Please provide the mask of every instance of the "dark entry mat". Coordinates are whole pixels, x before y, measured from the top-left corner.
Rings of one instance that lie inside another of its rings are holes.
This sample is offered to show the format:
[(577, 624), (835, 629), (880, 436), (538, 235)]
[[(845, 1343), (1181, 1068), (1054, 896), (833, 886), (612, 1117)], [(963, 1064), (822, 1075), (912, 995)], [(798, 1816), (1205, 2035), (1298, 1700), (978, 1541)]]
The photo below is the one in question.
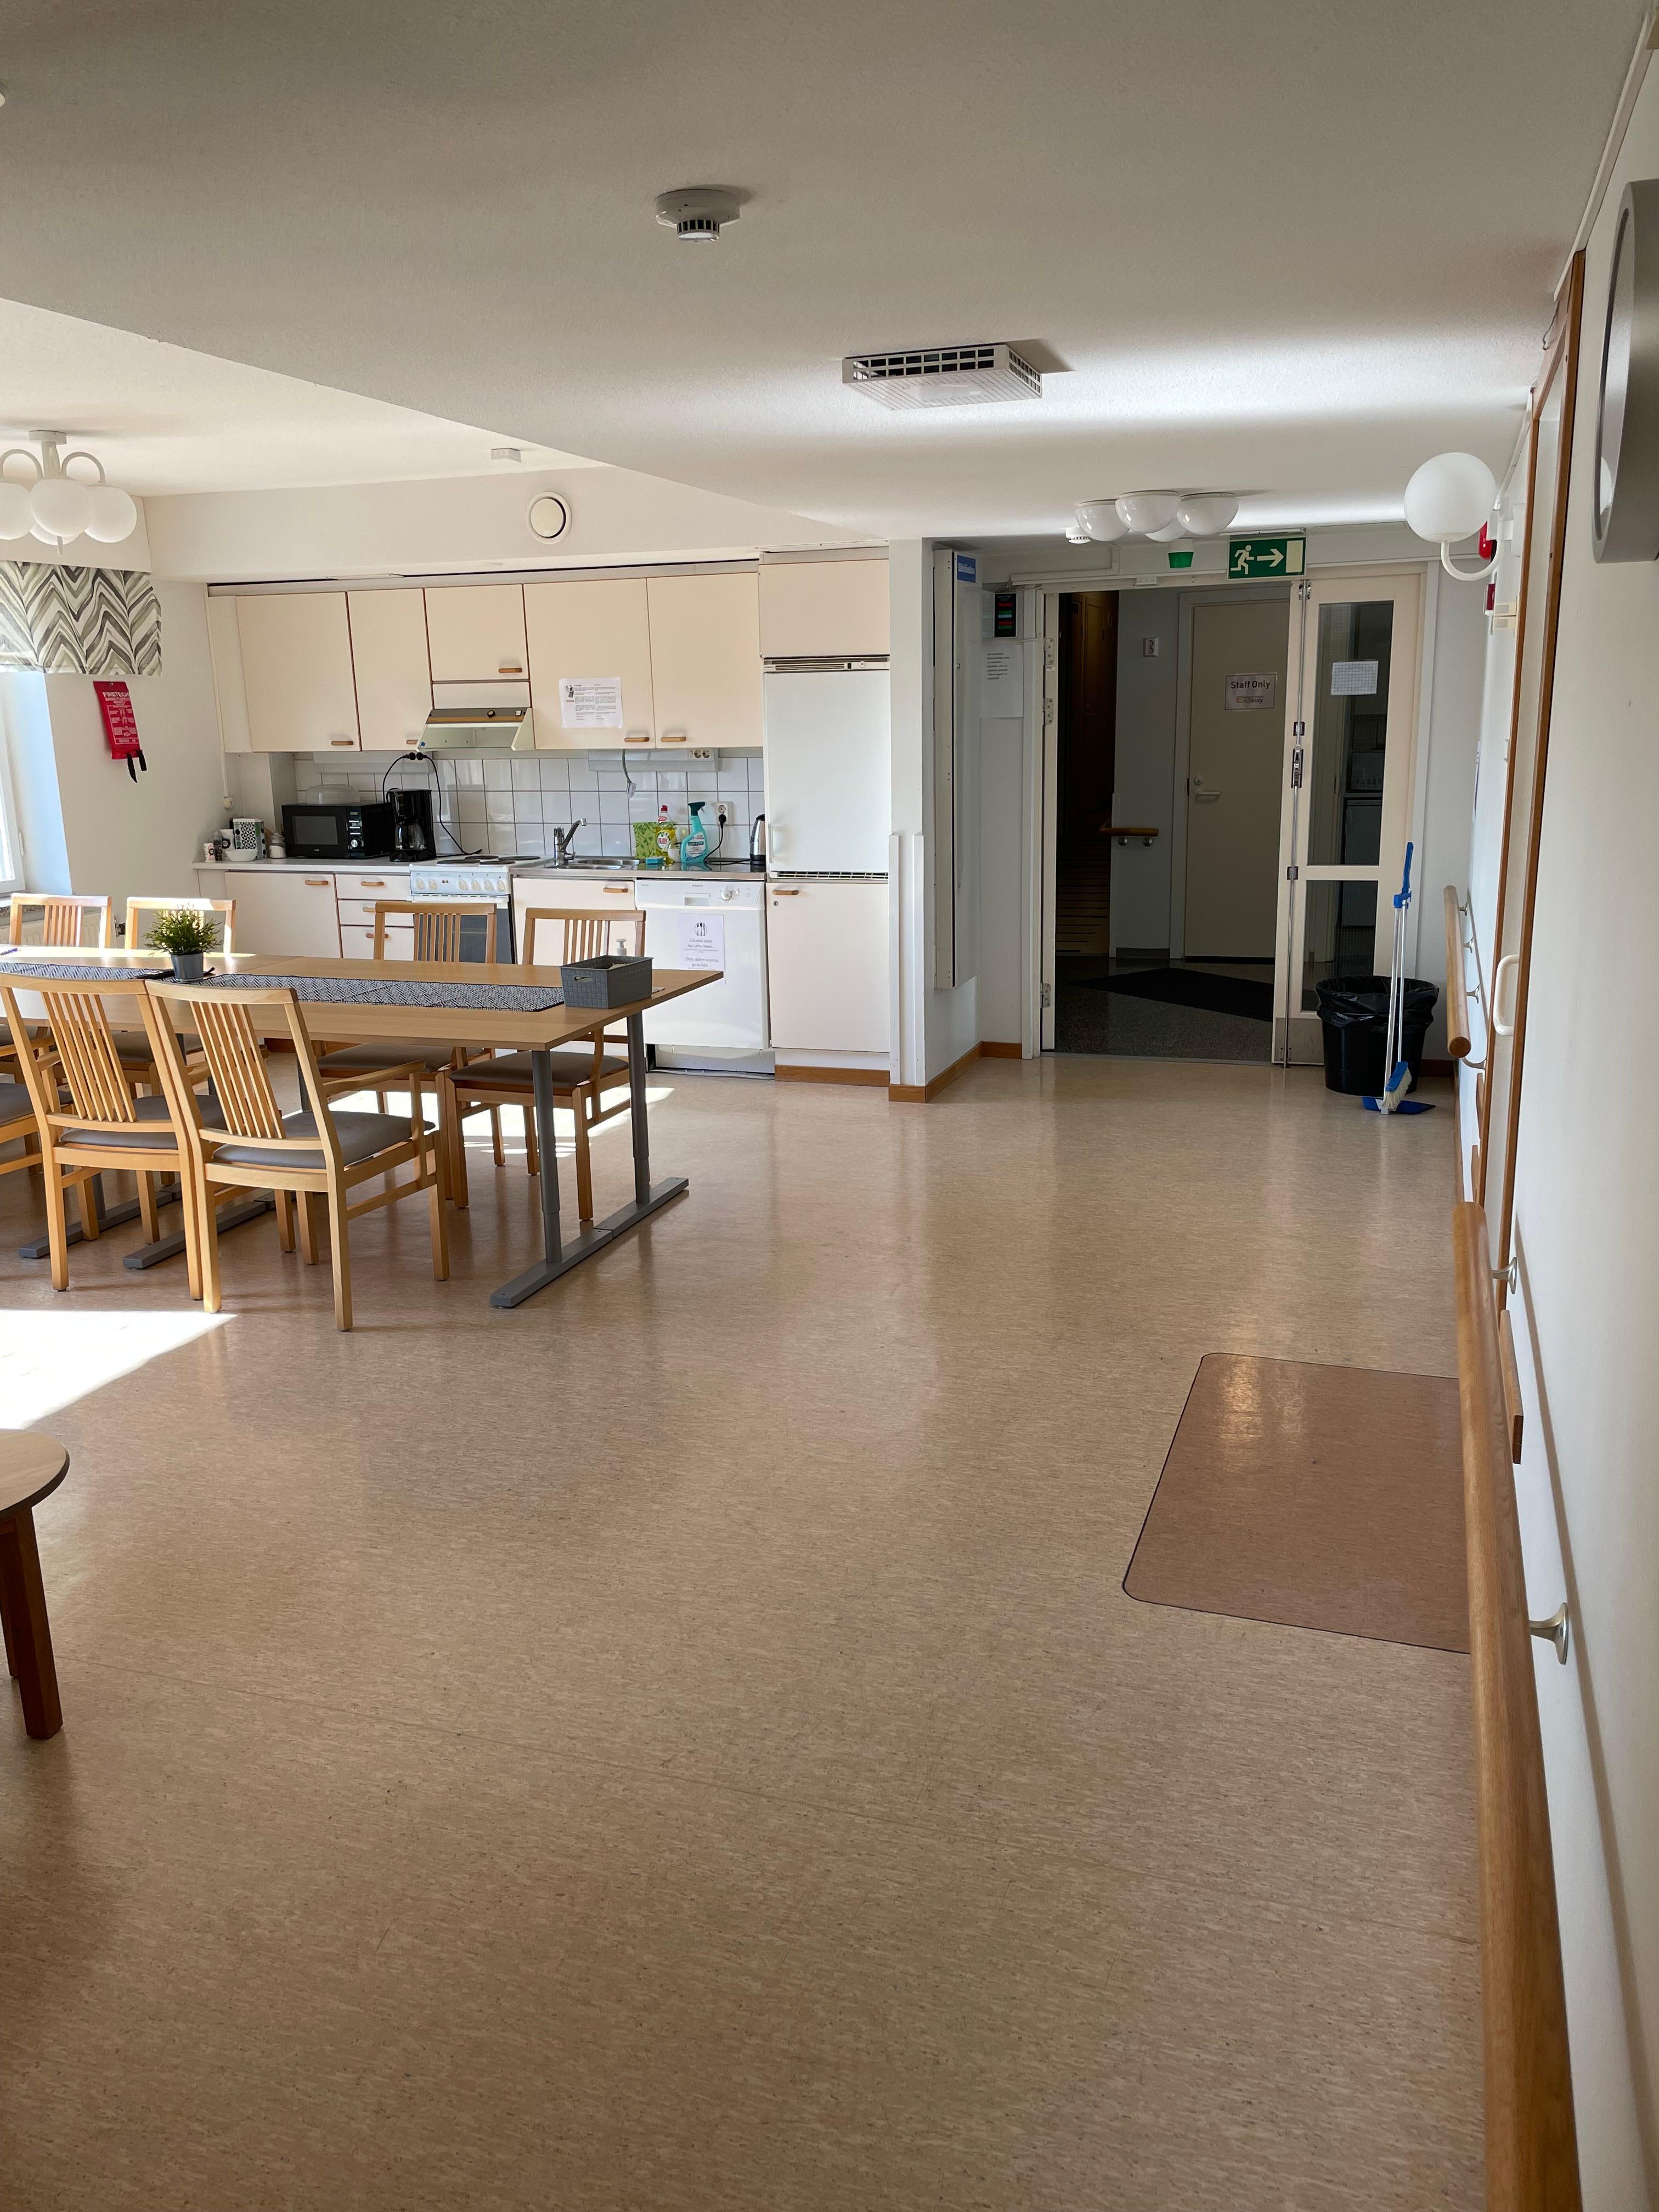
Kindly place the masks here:
[(1127, 971), (1076, 981), (1076, 987), (1146, 999), (1176, 1006), (1272, 1021), (1273, 983), (1209, 973), (1198, 969), (1170, 967)]
[(1123, 1583), (1128, 1595), (1145, 1602), (1448, 1650), (1468, 1651), (1458, 1384), (1446, 1378), (1212, 1353), (1201, 1360)]

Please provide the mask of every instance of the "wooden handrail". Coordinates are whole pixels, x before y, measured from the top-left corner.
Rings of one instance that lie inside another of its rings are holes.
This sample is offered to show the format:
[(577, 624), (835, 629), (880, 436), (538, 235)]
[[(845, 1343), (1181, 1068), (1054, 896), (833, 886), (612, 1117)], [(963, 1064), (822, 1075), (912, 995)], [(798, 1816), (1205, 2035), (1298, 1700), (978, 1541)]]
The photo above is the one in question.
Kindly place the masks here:
[(1565, 1992), (1545, 1777), (1486, 1215), (1478, 1205), (1460, 1202), (1453, 1213), (1479, 1831), (1488, 2212), (1581, 2212)]
[(1460, 908), (1455, 887), (1447, 885), (1443, 894), (1446, 961), (1446, 1017), (1449, 1055), (1455, 1060), (1465, 1058), (1472, 1049), (1468, 994), (1465, 979)]

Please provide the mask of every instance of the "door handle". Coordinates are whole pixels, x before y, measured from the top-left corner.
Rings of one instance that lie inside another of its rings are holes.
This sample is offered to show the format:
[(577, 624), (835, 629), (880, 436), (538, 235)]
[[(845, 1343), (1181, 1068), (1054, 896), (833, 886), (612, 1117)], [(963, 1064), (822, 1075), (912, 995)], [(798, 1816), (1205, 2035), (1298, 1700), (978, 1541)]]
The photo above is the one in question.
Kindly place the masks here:
[(1494, 974), (1492, 995), (1492, 1025), (1495, 1034), (1509, 1036), (1514, 1033), (1516, 1008), (1513, 1007), (1506, 1019), (1503, 1012), (1504, 988), (1506, 969), (1516, 976), (1516, 990), (1518, 997), (1518, 973), (1521, 957), (1519, 953), (1510, 953), (1500, 958)]
[(1200, 781), (1195, 779), (1191, 795), (1194, 799), (1204, 802), (1212, 802), (1223, 795), (1219, 789), (1206, 789)]

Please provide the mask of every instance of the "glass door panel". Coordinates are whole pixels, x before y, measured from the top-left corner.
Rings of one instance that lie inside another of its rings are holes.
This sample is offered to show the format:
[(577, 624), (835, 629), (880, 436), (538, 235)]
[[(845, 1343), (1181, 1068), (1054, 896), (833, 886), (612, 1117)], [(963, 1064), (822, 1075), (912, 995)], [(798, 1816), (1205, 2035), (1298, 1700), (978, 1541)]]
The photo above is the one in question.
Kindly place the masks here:
[(1412, 573), (1323, 578), (1305, 586), (1298, 702), (1287, 745), (1283, 823), (1285, 871), (1281, 885), (1276, 1057), (1286, 1064), (1316, 1064), (1322, 1057), (1317, 1015), (1318, 984), (1387, 971), (1392, 947), (1392, 894), (1398, 887), (1410, 809), (1418, 687), (1420, 575)]

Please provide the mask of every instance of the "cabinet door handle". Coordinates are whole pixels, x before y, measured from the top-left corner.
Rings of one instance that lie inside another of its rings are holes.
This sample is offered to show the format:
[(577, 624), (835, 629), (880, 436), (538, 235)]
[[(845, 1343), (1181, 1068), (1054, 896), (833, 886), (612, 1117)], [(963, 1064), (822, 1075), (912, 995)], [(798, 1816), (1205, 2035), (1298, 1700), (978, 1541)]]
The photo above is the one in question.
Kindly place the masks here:
[(386, 879), (359, 878), (363, 888), (381, 888), (386, 887)]
[(305, 878), (304, 882), (307, 887), (330, 888), (330, 878)]
[(624, 735), (624, 744), (649, 744), (651, 741), (651, 732), (647, 729), (629, 729)]
[(684, 744), (687, 741), (687, 732), (683, 728), (664, 730), (660, 735), (660, 742), (664, 744)]
[(801, 895), (799, 888), (780, 888), (774, 889), (773, 896), (775, 899), (787, 896), (797, 896)]
[(352, 747), (356, 745), (356, 741), (349, 738), (331, 738), (329, 742), (332, 747)]
[(631, 884), (623, 885), (601, 885), (602, 892), (605, 895), (631, 897), (634, 894), (634, 888)]

